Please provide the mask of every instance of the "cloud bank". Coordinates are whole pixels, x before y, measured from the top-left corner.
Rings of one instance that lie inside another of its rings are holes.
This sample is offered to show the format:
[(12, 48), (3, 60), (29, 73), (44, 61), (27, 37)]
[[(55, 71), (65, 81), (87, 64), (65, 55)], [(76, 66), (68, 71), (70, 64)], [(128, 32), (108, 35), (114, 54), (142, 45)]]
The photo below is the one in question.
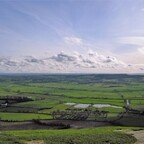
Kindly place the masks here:
[(124, 62), (114, 57), (110, 56), (106, 56), (98, 54), (97, 52), (90, 51), (82, 55), (81, 53), (75, 52), (71, 54), (69, 54), (62, 52), (56, 55), (50, 57), (46, 57), (38, 58), (32, 56), (16, 57), (1, 57), (0, 60), (0, 72), (13, 72), (20, 73), (18, 72), (35, 73), (78, 73), (124, 73), (143, 72), (144, 70), (144, 65), (133, 65), (127, 64)]

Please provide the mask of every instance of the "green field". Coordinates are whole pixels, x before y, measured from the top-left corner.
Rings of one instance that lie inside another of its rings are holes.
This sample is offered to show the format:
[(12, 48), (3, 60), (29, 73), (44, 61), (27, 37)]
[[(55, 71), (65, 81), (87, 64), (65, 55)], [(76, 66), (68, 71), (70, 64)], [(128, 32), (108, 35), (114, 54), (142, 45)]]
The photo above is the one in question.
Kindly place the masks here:
[[(116, 106), (124, 106), (124, 99), (128, 99), (130, 102), (133, 108), (143, 107), (144, 103), (144, 82), (143, 84), (144, 79), (142, 75), (37, 75), (32, 75), (28, 74), (24, 75), (12, 74), (14, 75), (1, 75), (0, 78), (1, 83), (0, 84), (0, 97), (7, 96), (21, 96), (32, 97), (33, 101), (17, 103), (10, 104), (10, 106), (6, 108), (1, 107), (0, 111), (5, 112), (26, 112), (31, 108), (31, 113), (35, 112), (39, 113), (40, 112), (51, 112), (55, 110), (64, 110), (70, 107), (63, 103), (69, 102), (73, 102), (79, 104), (110, 104)], [(107, 108), (110, 112), (123, 111), (122, 110)], [(3, 115), (0, 116), (3, 117)]]
[[(88, 129), (68, 130), (34, 130), (24, 131), (26, 130), (20, 131), (11, 131), (1, 132), (0, 135), (1, 144), (23, 144), (29, 141), (31, 141), (36, 142), (37, 140), (41, 141), (40, 140), (44, 141), (45, 144), (109, 144), (107, 143), (114, 144), (131, 144), (135, 142), (136, 140), (135, 138), (130, 135), (126, 134), (125, 133), (116, 131), (122, 129), (119, 127), (103, 127), (105, 128), (101, 128), (93, 129), (95, 128)], [(124, 129), (126, 128), (121, 128)]]
[[(64, 118), (73, 120), (74, 117), (79, 120), (83, 117), (83, 113), (79, 118), (80, 112), (87, 112), (92, 111), (86, 120), (96, 121), (94, 120), (103, 121), (111, 121), (109, 122), (117, 121), (116, 125), (133, 126), (139, 126), (143, 127), (144, 116), (142, 116), (144, 109), (144, 75), (131, 75), (121, 74), (115, 75), (111, 74), (105, 75), (101, 74), (81, 75), (71, 75), (73, 74), (65, 75), (57, 75), (35, 74), (9, 74), (5, 75), (0, 75), (0, 118), (1, 122), (14, 121), (20, 122), (31, 121), (34, 119), (38, 119), (43, 120), (53, 119), (52, 113), (57, 112), (57, 113), (61, 112), (63, 113), (67, 112), (72, 113), (77, 112), (71, 115), (65, 116), (62, 115), (58, 118)], [(30, 131), (26, 130), (16, 131), (5, 131), (0, 133), (0, 143), (8, 144), (19, 143), (25, 143), (25, 141), (36, 140), (42, 140), (46, 143), (51, 144), (55, 144), (59, 140), (61, 144), (67, 143), (72, 144), (89, 144), (91, 141), (91, 144), (103, 144), (107, 143), (116, 144), (129, 144), (134, 143), (135, 139), (132, 137), (123, 133), (113, 131), (119, 127), (105, 127), (101, 128), (94, 128), (75, 130), (76, 129), (64, 130), (36, 130)], [(130, 108), (135, 110), (136, 116), (132, 112), (127, 113), (125, 107), (124, 109), (126, 99), (130, 104)], [(91, 113), (97, 111), (102, 112), (100, 111), (108, 112), (107, 116), (99, 115), (95, 115)], [(95, 104), (110, 105), (113, 107), (99, 107), (99, 108), (92, 106)], [(79, 108), (75, 107), (79, 104), (88, 104), (89, 106), (85, 108)], [(68, 105), (65, 103), (74, 103), (74, 105)], [(23, 96), (25, 98), (29, 98), (29, 100), (23, 100)], [(4, 103), (8, 103), (5, 107)], [(124, 117), (121, 119), (119, 118)]]
[(29, 113), (10, 113), (6, 112), (8, 113), (4, 112), (0, 112), (1, 120), (16, 121), (26, 121), (34, 119), (50, 119), (53, 118), (49, 115), (39, 114), (35, 114), (31, 113), (33, 114)]

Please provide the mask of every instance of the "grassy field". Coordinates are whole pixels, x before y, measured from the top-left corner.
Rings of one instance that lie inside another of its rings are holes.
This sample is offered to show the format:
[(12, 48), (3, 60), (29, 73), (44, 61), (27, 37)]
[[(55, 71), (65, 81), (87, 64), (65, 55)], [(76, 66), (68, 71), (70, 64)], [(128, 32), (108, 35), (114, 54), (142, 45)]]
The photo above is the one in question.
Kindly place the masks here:
[[(22, 75), (14, 74), (12, 75), (1, 75), (0, 78), (1, 83), (0, 84), (0, 97), (7, 96), (21, 96), (32, 97), (33, 101), (17, 103), (9, 104), (11, 105), (7, 108), (0, 107), (0, 111), (5, 112), (27, 112), (28, 110), (32, 113), (35, 112), (39, 113), (40, 112), (51, 112), (57, 110), (65, 110), (69, 108), (69, 106), (67, 106), (63, 103), (70, 102), (85, 104), (109, 104), (117, 106), (124, 106), (124, 99), (129, 99), (130, 103), (131, 103), (131, 107), (136, 108), (143, 108), (144, 102), (144, 77), (141, 75), (36, 75), (28, 74)], [(125, 110), (119, 110), (115, 108), (103, 108), (106, 109), (110, 112), (120, 112)], [(1, 113), (1, 119), (3, 116)]]
[(0, 116), (1, 120), (16, 121), (26, 121), (36, 119), (50, 119), (53, 118), (49, 115), (40, 114), (26, 113), (12, 113), (4, 112), (0, 112)]
[(44, 99), (46, 100), (37, 100), (29, 102), (24, 102), (14, 105), (17, 106), (27, 107), (36, 108), (51, 108), (60, 103), (57, 102), (59, 101), (48, 99)]
[(133, 144), (136, 140), (135, 138), (130, 135), (124, 134), (126, 133), (115, 131), (117, 130), (124, 129), (126, 128), (116, 127), (105, 127), (101, 128), (93, 128), (89, 129), (65, 130), (31, 130), (27, 131), (23, 130), (19, 131), (9, 131), (1, 132), (0, 135), (0, 143), (3, 144), (23, 144), (29, 141), (33, 141), (33, 143), (37, 141), (38, 139), (39, 141), (41, 140), (46, 144), (109, 144), (107, 143), (114, 144)]
[[(144, 118), (141, 114), (135, 115), (131, 114), (127, 114), (123, 106), (125, 105), (125, 100), (129, 100), (130, 108), (142, 111), (144, 110), (144, 75), (128, 75), (124, 74), (114, 75), (111, 74), (107, 75), (99, 74), (101, 75), (70, 75), (57, 75), (35, 74), (8, 74), (6, 75), (0, 75), (0, 119), (3, 121), (31, 121), (34, 119), (39, 119), (43, 120), (48, 119), (52, 119), (51, 115), (53, 112), (60, 111), (64, 112), (67, 111), (73, 111), (77, 110), (77, 112), (89, 111), (90, 109), (94, 111), (107, 111), (108, 113), (107, 117), (100, 116), (100, 118), (95, 118), (98, 120), (103, 120), (107, 121), (111, 120), (116, 121), (118, 125), (133, 126), (139, 126), (143, 127)], [(0, 134), (0, 144), (25, 144), (29, 141), (40, 140), (47, 144), (57, 144), (59, 140), (59, 144), (127, 144), (132, 144), (137, 140), (131, 136), (121, 132), (115, 131), (115, 130), (124, 128), (120, 127), (114, 127), (109, 127), (94, 128), (80, 129), (56, 130), (32, 130), (2, 131)], [(95, 104), (109, 104), (114, 107), (110, 107), (96, 108), (91, 106)], [(89, 108), (77, 108), (74, 106), (78, 104), (90, 104)], [(24, 97), (30, 98), (30, 101), (21, 101), (19, 100)], [(67, 105), (64, 103), (76, 103), (73, 105)], [(122, 115), (124, 112), (124, 116), (121, 120), (116, 120), (123, 116)], [(69, 117), (73, 117), (78, 117), (77, 115), (73, 115)], [(7, 107), (2, 103), (8, 103)], [(113, 106), (119, 106), (122, 108), (117, 108)], [(89, 120), (96, 120), (94, 119), (86, 119)]]

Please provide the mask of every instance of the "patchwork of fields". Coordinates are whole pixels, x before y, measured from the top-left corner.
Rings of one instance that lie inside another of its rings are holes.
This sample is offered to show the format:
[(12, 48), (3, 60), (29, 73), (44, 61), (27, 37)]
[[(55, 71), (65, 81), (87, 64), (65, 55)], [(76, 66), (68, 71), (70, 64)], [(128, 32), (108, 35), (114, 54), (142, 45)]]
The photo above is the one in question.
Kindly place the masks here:
[[(121, 125), (132, 126), (143, 126), (144, 114), (143, 115), (144, 107), (144, 75), (131, 75), (121, 74), (115, 75), (111, 74), (105, 75), (101, 74), (93, 75), (95, 74), (87, 75), (57, 75), (35, 74), (4, 74), (0, 76), (0, 120), (3, 122), (29, 122), (35, 119), (40, 120), (52, 120), (53, 118), (67, 120), (76, 120), (99, 121), (105, 121), (110, 122), (117, 121), (117, 124)], [(134, 113), (128, 113), (124, 106), (126, 105), (126, 101), (128, 101), (130, 109), (134, 110)], [(44, 138), (47, 143), (51, 143), (51, 139), (48, 140)], [(83, 143), (79, 140), (74, 143)], [(117, 137), (117, 132), (113, 135)], [(41, 140), (43, 136), (38, 136)], [(38, 132), (34, 131), (32, 132), (35, 134)], [(34, 138), (28, 138), (29, 141)], [(1, 133), (2, 140), (3, 138), (2, 134)], [(8, 135), (10, 133), (5, 133)], [(94, 134), (95, 129), (93, 130)]]
[[(124, 100), (129, 99), (131, 108), (143, 108), (144, 102), (144, 76), (140, 75), (37, 75), (29, 75), (19, 75), (14, 74), (12, 75), (0, 75), (0, 96), (1, 98), (5, 96), (10, 97), (22, 96), (29, 97), (33, 100), (32, 101), (24, 102), (19, 102), (9, 103), (7, 107), (1, 106), (0, 110), (1, 112), (1, 119), (5, 119), (3, 112), (21, 113), (46, 113), (50, 114), (53, 111), (57, 110), (76, 109), (76, 107), (70, 105), (66, 105), (65, 103), (88, 104), (110, 104), (110, 105), (123, 107), (125, 105)], [(112, 108), (108, 107), (94, 109), (107, 110), (111, 112), (121, 112), (125, 109)], [(1, 103), (5, 102), (1, 99)], [(19, 117), (16, 118), (19, 119)]]

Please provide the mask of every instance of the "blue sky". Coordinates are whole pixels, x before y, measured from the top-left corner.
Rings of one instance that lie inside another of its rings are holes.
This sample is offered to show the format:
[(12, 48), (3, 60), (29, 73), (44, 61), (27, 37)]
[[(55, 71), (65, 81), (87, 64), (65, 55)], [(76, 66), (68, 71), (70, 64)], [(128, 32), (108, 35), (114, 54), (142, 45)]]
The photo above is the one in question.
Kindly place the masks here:
[(133, 63), (144, 64), (144, 0), (25, 0), (0, 0), (0, 56), (32, 55), (40, 55), (45, 54), (52, 55), (58, 53), (62, 51), (69, 53), (76, 51), (83, 53), (90, 50), (96, 51), (102, 54), (115, 56), (126, 62)]

